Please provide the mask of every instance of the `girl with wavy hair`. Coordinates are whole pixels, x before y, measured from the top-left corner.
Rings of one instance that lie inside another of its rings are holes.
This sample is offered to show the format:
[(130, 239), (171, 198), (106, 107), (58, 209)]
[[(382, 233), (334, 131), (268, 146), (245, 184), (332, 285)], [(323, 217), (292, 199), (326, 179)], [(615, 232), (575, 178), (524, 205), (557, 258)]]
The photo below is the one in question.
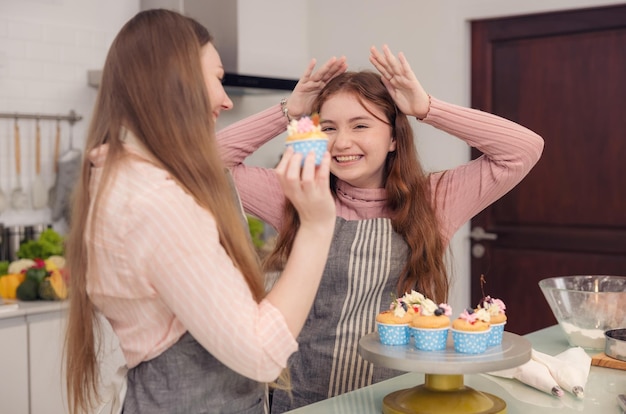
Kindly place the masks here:
[[(372, 47), (370, 61), (378, 71), (346, 72), (330, 80), (320, 93), (310, 93), (307, 101), (283, 102), (283, 114), (298, 116), (308, 111), (320, 113), (322, 130), (329, 134), (329, 150), (332, 155), (330, 184), (337, 210), (335, 232), (324, 274), (311, 311), (299, 338), (299, 351), (290, 357), (292, 395), (276, 390), (273, 395), (272, 412), (279, 413), (350, 391), (399, 374), (365, 361), (358, 354), (357, 348), (360, 337), (375, 331), (375, 315), (389, 306), (390, 294), (399, 296), (414, 288), (439, 303), (447, 301), (449, 281), (445, 258), (450, 239), (461, 226), (520, 182), (540, 158), (544, 142), (537, 134), (513, 122), (491, 114), (447, 103), (430, 96), (420, 84), (403, 54), (394, 55), (385, 45), (382, 51)], [(278, 183), (269, 170), (245, 165), (242, 161), (263, 144), (284, 130), (276, 119), (280, 113), (279, 105), (223, 131), (218, 141), (225, 161), (231, 170), (245, 210), (267, 222), (278, 230), (277, 246), (266, 262), (268, 270), (282, 269), (289, 252), (293, 251), (296, 231), (302, 224), (300, 215), (280, 193)], [(427, 172), (420, 165), (408, 116), (455, 136), (483, 152), (482, 157), (447, 171)], [(236, 138), (229, 136), (255, 123), (265, 125), (264, 134), (238, 134)], [(311, 66), (300, 81), (308, 81)]]

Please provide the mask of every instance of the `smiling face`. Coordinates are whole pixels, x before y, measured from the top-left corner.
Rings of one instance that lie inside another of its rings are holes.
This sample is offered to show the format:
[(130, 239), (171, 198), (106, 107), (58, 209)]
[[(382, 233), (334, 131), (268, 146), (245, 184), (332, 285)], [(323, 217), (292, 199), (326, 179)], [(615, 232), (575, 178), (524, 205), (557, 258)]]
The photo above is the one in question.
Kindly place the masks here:
[(388, 153), (396, 150), (396, 142), (392, 135), (392, 127), (388, 123), (381, 121), (386, 119), (384, 112), (366, 101), (360, 102), (354, 94), (340, 92), (328, 98), (320, 108), (321, 123), (322, 129), (329, 137), (329, 151), (332, 157), (331, 172), (338, 178), (355, 187), (362, 188), (379, 188), (384, 187), (384, 173), (385, 163)]
[(233, 103), (226, 93), (222, 84), (224, 76), (224, 69), (222, 65), (221, 59), (217, 51), (211, 42), (210, 42), (201, 47), (201, 60), (202, 70), (211, 105), (211, 113), (216, 121), (221, 111), (232, 109)]

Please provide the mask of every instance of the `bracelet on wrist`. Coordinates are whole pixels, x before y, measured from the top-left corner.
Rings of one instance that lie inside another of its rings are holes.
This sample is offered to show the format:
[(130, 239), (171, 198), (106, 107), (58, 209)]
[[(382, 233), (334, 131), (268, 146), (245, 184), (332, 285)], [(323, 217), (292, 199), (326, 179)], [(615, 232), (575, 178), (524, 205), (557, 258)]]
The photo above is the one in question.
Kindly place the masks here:
[(291, 120), (291, 119), (288, 112), (287, 102), (287, 98), (282, 98), (280, 102), (281, 108), (283, 114), (287, 119), (289, 123)]

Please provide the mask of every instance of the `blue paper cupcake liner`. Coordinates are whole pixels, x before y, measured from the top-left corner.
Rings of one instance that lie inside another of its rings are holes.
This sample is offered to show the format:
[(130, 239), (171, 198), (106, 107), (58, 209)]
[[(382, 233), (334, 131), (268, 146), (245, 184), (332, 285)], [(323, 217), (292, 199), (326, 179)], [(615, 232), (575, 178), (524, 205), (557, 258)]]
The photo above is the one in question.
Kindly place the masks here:
[(380, 340), (382, 344), (387, 345), (405, 345), (409, 343), (410, 337), (410, 333), (408, 324), (385, 324), (377, 322), (376, 324), (379, 335)]
[(504, 329), (506, 322), (498, 324), (492, 324), (490, 334), (488, 339), (487, 346), (496, 346), (501, 344), (502, 342)]
[(286, 143), (286, 146), (291, 146), (296, 153), (302, 154), (303, 162), (309, 152), (314, 151), (315, 153), (315, 164), (318, 165), (321, 163), (324, 154), (327, 149), (327, 145), (328, 141), (324, 139), (312, 139), (310, 140), (300, 140)]
[(425, 351), (437, 351), (446, 349), (446, 345), (449, 328), (427, 329), (411, 327), (411, 333), (415, 340), (414, 344), (417, 349)]
[(487, 344), (491, 331), (491, 328), (485, 331), (475, 332), (457, 331), (459, 330), (452, 329), (453, 342), (455, 351), (459, 353), (470, 354), (479, 354), (485, 352), (487, 348)]

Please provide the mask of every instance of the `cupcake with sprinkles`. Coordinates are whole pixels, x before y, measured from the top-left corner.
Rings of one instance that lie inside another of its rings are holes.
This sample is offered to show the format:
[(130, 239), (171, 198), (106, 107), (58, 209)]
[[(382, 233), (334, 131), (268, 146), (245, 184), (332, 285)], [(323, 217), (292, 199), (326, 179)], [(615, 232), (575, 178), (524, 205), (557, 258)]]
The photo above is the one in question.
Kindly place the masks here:
[(419, 310), (418, 314), (413, 318), (410, 324), (410, 329), (415, 340), (414, 344), (417, 349), (425, 351), (439, 351), (445, 349), (450, 325), (450, 317), (452, 313), (451, 307), (447, 304), (442, 303), (438, 305), (430, 299), (426, 298), (418, 305)]
[(402, 298), (396, 298), (391, 304), (389, 309), (379, 313), (376, 317), (376, 323), (377, 329), (381, 343), (385, 345), (405, 345), (409, 343), (410, 337), (409, 324), (415, 315), (415, 311), (413, 307), (408, 305)]
[(452, 334), (455, 352), (469, 354), (477, 354), (485, 352), (487, 348), (487, 344), (490, 333), (490, 314), (484, 309), (480, 309), (476, 310), (472, 308), (467, 308), (452, 322)]
[(487, 282), (484, 274), (481, 274), (480, 279), (480, 285), (483, 298), (477, 305), (477, 310), (484, 309), (490, 314), (490, 325), (491, 329), (487, 346), (496, 346), (502, 343), (504, 328), (507, 321), (507, 317), (505, 313), (506, 309), (504, 302), (500, 299), (495, 299), (488, 295), (485, 295), (485, 290), (484, 288)]
[(505, 313), (506, 309), (504, 302), (500, 299), (496, 299), (486, 296), (480, 302), (477, 307), (477, 309), (484, 309), (490, 314), (490, 325), (491, 329), (488, 341), (488, 346), (496, 346), (501, 344), (503, 337), (504, 328), (507, 321), (507, 317)]
[(419, 313), (419, 307), (426, 298), (423, 294), (414, 290), (409, 291), (411, 292), (406, 292), (401, 299), (409, 308), (412, 308), (415, 314)]

